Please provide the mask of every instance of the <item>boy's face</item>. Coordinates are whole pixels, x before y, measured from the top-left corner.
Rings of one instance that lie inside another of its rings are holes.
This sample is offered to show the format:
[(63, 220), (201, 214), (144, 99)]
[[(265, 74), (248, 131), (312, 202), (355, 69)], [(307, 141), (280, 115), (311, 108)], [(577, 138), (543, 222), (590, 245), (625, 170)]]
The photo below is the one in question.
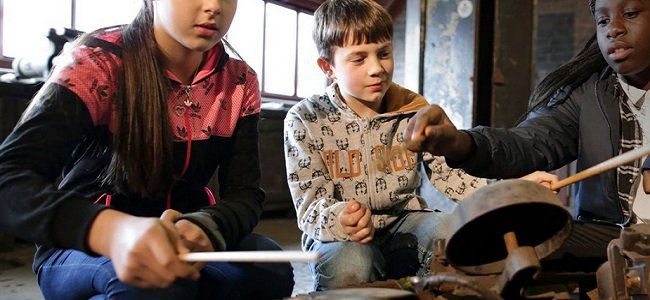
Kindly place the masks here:
[(607, 63), (618, 73), (633, 79), (639, 79), (642, 84), (650, 79), (650, 0), (596, 0), (594, 15), (597, 27), (597, 37), (600, 50)]
[(322, 59), (319, 59), (319, 65), (329, 78), (336, 81), (338, 84), (340, 92), (346, 101), (358, 101), (369, 107), (376, 111), (381, 107), (381, 102), (392, 81), (394, 67), (392, 43), (390, 40), (377, 43), (370, 43), (354, 45), (348, 45), (341, 47), (335, 47), (331, 64)]

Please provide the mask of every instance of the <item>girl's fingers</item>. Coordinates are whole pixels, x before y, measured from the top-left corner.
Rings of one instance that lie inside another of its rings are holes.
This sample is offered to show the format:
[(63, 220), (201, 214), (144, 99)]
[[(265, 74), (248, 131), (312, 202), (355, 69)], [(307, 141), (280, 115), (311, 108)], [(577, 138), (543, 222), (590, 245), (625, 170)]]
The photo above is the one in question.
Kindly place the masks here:
[(411, 130), (409, 138), (410, 141), (415, 141), (422, 140), (424, 137), (424, 130), (428, 124), (429, 116), (428, 118), (427, 113), (419, 113), (414, 116), (415, 117), (409, 121), (413, 123), (412, 130)]
[(169, 239), (178, 254), (182, 254), (190, 252), (190, 251), (185, 244), (181, 235), (177, 229), (174, 223), (163, 219), (162, 223)]
[(123, 281), (123, 282), (142, 288), (157, 288), (157, 286), (153, 285), (155, 284), (146, 280), (145, 280), (144, 276), (136, 276), (129, 282)]
[(448, 127), (454, 128), (452, 123), (451, 123), (442, 109), (436, 105), (432, 105), (419, 111), (408, 123), (404, 133), (405, 141), (405, 145), (408, 150), (415, 152), (427, 151), (431, 152), (438, 140), (438, 137), (445, 134), (445, 128)]
[[(198, 271), (190, 266), (190, 265), (180, 260), (177, 253), (185, 253), (189, 251), (183, 244), (172, 225), (172, 229), (166, 228), (166, 235), (156, 235), (151, 237), (150, 246), (151, 252), (158, 263), (177, 277), (184, 278), (198, 279), (199, 275)], [(177, 248), (182, 251), (176, 251)]]
[(199, 271), (203, 268), (204, 268), (207, 263), (205, 262), (195, 262), (190, 265), (197, 270), (198, 271)]
[(140, 263), (138, 272), (137, 277), (140, 281), (149, 285), (156, 288), (165, 288), (171, 285), (177, 278), (170, 272), (157, 263), (151, 261), (151, 259), (144, 259), (139, 262)]
[(175, 222), (182, 214), (178, 211), (172, 209), (168, 209), (164, 211), (161, 216), (160, 219), (164, 221)]
[(189, 251), (214, 251), (212, 244), (205, 232), (199, 227), (193, 223), (186, 220), (182, 220), (174, 224), (180, 236), (182, 241)]

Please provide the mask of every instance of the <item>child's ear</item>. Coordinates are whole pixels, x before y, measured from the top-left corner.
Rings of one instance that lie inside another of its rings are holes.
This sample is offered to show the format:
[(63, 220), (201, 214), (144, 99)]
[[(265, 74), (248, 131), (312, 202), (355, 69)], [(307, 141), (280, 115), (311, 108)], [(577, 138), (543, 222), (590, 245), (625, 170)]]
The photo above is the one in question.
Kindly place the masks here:
[(317, 61), (317, 63), (319, 67), (326, 76), (331, 80), (336, 80), (336, 76), (334, 74), (333, 66), (325, 59), (323, 57), (319, 57)]

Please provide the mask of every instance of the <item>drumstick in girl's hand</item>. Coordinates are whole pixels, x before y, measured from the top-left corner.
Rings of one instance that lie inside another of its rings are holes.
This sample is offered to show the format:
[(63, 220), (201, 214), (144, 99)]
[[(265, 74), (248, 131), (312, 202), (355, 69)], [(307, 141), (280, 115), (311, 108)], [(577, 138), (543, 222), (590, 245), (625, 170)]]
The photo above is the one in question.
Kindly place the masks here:
[(316, 261), (320, 258), (317, 252), (289, 251), (225, 251), (221, 252), (192, 252), (179, 255), (180, 259), (189, 262), (216, 262), (220, 261), (227, 262), (253, 262), (270, 263), (293, 262), (305, 262)]
[(557, 190), (563, 187), (609, 170), (617, 167), (634, 160), (639, 159), (650, 154), (650, 146), (646, 146), (644, 147), (638, 148), (624, 153), (620, 155), (613, 157), (587, 169), (559, 181), (551, 186), (551, 190)]

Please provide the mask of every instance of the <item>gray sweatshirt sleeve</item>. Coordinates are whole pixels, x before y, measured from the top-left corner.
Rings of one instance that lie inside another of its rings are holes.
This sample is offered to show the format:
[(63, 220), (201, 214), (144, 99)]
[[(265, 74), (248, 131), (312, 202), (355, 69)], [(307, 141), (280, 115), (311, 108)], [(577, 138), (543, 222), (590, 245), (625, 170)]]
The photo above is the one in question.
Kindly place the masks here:
[(346, 204), (334, 198), (334, 184), (329, 174), (320, 152), (310, 146), (312, 135), (300, 114), (301, 108), (297, 105), (290, 110), (285, 119), (284, 124), (285, 156), (288, 184), (296, 211), (298, 227), (311, 238), (322, 242), (333, 241), (343, 241), (349, 239), (338, 219)]
[(463, 199), (480, 187), (487, 185), (487, 179), (472, 176), (468, 174), (461, 169), (450, 168), (445, 161), (444, 157), (438, 156), (434, 156), (425, 152), (423, 155), (423, 160), (429, 169), (429, 178), (433, 186), (447, 197), (457, 202)]

